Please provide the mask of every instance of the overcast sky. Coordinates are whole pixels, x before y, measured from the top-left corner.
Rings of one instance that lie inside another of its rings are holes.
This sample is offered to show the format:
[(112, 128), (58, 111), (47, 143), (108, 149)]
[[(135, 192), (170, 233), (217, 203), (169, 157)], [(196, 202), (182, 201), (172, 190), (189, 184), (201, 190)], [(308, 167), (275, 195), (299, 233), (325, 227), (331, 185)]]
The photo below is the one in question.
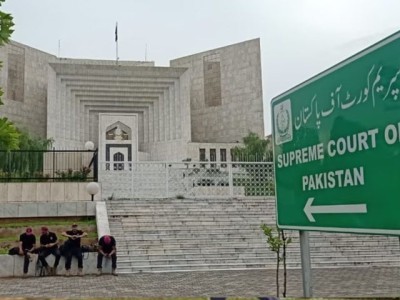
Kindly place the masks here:
[(259, 37), (261, 41), (261, 54), (263, 75), (264, 121), (267, 134), (271, 132), (269, 104), (272, 98), (301, 82), (400, 29), (400, 0), (111, 0), (7, 0), (2, 9), (13, 14), (16, 25), (12, 39), (58, 56), (60, 39), (60, 57), (115, 59), (115, 49), (114, 36), (115, 24), (118, 20), (119, 46), (119, 56), (121, 60), (144, 60), (147, 45), (147, 59), (155, 61), (156, 65), (168, 66), (171, 59)]

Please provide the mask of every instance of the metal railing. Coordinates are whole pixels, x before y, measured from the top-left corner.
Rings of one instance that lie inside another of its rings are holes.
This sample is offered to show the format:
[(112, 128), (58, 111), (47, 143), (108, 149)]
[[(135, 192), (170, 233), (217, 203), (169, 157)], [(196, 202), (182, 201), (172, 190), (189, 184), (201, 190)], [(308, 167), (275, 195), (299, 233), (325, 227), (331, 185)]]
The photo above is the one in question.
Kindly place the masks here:
[(273, 196), (275, 192), (273, 163), (269, 162), (174, 162), (100, 162), (99, 167), (99, 180), (102, 184), (102, 195), (107, 198), (159, 198), (182, 197), (192, 198), (211, 197), (252, 197)]
[(82, 150), (17, 150), (15, 151), (0, 151), (0, 182), (29, 182), (76, 181), (97, 181), (97, 150), (90, 151)]

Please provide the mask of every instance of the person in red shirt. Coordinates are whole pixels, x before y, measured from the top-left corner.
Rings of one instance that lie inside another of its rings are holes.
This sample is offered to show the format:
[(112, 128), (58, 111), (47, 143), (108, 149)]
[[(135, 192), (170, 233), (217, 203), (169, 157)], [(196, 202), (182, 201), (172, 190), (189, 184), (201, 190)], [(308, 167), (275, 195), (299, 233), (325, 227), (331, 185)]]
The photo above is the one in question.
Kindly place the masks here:
[(112, 261), (112, 275), (117, 276), (116, 269), (116, 263), (117, 259), (116, 252), (116, 243), (115, 238), (109, 235), (105, 235), (100, 238), (100, 239), (98, 243), (99, 246), (98, 251), (97, 261), (98, 275), (102, 275), (102, 265), (103, 257), (110, 257)]

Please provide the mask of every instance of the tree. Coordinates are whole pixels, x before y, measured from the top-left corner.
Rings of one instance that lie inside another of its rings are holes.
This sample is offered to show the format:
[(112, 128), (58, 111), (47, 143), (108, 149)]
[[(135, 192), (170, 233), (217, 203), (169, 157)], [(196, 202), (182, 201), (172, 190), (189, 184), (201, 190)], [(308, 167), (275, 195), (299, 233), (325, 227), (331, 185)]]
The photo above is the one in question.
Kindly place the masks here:
[(0, 118), (0, 150), (15, 150), (19, 148), (19, 139), (20, 135), (18, 131), (15, 127), (12, 122), (11, 122), (6, 118)]
[(270, 141), (265, 139), (260, 138), (257, 134), (253, 132), (249, 132), (247, 136), (243, 138), (244, 147), (237, 147), (233, 148), (233, 154), (236, 161), (248, 161), (261, 162), (272, 161), (272, 151), (270, 147)]
[(286, 256), (286, 252), (287, 246), (291, 243), (292, 239), (286, 236), (284, 231), (282, 230), (267, 226), (266, 224), (263, 224), (260, 226), (264, 233), (267, 238), (267, 242), (269, 246), (270, 250), (276, 253), (276, 259), (277, 264), (276, 269), (276, 279), (277, 297), (280, 297), (280, 290), (279, 277), (280, 263), (282, 260), (284, 271), (284, 276), (283, 294), (282, 292), (283, 297), (286, 297), (287, 289), (287, 275)]
[(244, 147), (236, 147), (232, 149), (232, 161), (242, 162), (244, 163), (238, 165), (241, 169), (246, 171), (246, 175), (241, 172), (234, 174), (233, 181), (235, 186), (245, 186), (245, 196), (269, 196), (274, 195), (275, 191), (274, 184), (272, 164), (267, 163), (272, 161), (272, 151), (270, 145), (270, 139), (266, 139), (260, 138), (255, 132), (250, 132), (247, 136), (243, 138)]
[[(12, 122), (4, 117), (0, 119), (0, 150), (14, 150), (19, 148), (19, 140), (20, 134), (17, 129)], [(10, 14), (0, 11), (0, 46), (4, 46), (5, 44), (9, 42), (9, 39), (13, 31), (12, 26), (14, 25), (13, 18)], [(0, 87), (0, 105), (4, 105), (2, 104), (1, 97), (4, 93)], [(0, 7), (2, 4), (6, 0), (0, 0)]]
[(17, 129), (19, 133), (19, 148), (23, 150), (48, 150), (52, 145), (54, 141), (52, 138), (47, 139), (33, 136), (28, 134), (26, 131), (24, 131)]

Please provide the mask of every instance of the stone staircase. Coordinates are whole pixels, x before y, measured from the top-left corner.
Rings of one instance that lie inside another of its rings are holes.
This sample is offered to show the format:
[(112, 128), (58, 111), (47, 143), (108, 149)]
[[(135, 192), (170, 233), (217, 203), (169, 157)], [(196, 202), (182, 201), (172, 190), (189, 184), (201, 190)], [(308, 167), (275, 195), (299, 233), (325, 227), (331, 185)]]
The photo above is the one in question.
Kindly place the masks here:
[[(262, 223), (273, 225), (275, 221), (275, 199), (158, 199), (110, 200), (107, 204), (111, 234), (115, 236), (118, 244), (118, 273), (191, 271), (214, 270), (275, 268), (276, 263), (275, 254), (269, 249), (260, 227)], [(400, 250), (398, 237), (391, 237), (313, 232), (310, 236), (310, 245), (313, 268), (362, 266), (400, 266)], [(301, 268), (298, 232), (286, 232), (294, 239), (288, 248), (288, 268)]]

